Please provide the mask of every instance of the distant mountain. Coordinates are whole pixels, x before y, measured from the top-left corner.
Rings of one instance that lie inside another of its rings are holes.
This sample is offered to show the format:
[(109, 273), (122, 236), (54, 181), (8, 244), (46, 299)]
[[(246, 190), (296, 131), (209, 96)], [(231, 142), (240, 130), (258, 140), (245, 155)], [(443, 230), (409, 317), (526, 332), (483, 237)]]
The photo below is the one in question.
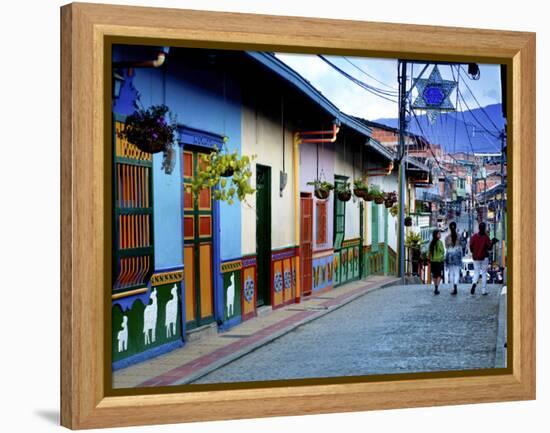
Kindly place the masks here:
[[(426, 115), (416, 115), (417, 122), (414, 115), (409, 120), (408, 131), (418, 135), (422, 135), (432, 143), (442, 145), (448, 153), (465, 152), (472, 153), (472, 148), (477, 153), (489, 153), (500, 152), (501, 143), (498, 137), (504, 126), (501, 104), (494, 104), (484, 107), (485, 114), (482, 109), (478, 108), (471, 111), (440, 113), (439, 117), (434, 124), (430, 123)], [(394, 128), (398, 128), (398, 119), (383, 118), (374, 121)], [(456, 125), (456, 141), (455, 138), (455, 123)]]

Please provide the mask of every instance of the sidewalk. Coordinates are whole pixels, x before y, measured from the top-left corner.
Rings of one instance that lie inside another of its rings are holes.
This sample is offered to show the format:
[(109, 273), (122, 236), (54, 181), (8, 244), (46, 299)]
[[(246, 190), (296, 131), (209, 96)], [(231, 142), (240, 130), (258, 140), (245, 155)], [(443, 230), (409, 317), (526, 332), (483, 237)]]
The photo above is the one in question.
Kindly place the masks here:
[(189, 342), (183, 347), (167, 354), (142, 363), (113, 372), (113, 388), (124, 388), (154, 386), (164, 386), (189, 383), (281, 336), (301, 325), (321, 317), (371, 291), (398, 283), (398, 278), (386, 276), (373, 276), (366, 279), (349, 283), (327, 292), (303, 298), (300, 304), (292, 304), (246, 321), (226, 332)]

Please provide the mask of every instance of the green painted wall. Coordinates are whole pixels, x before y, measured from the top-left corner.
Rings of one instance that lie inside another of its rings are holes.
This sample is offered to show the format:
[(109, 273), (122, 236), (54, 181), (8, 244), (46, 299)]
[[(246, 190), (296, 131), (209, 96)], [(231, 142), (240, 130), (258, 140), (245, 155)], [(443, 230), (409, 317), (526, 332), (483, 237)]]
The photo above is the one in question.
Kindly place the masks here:
[[(149, 308), (148, 315), (150, 319), (149, 323), (154, 323), (155, 335), (154, 342), (151, 328), (148, 332), (149, 340), (147, 344), (144, 329), (144, 319), (145, 305), (138, 299), (129, 310), (123, 312), (117, 304), (112, 307), (112, 361), (114, 362), (176, 340), (181, 340), (181, 283), (172, 283), (166, 285), (156, 286), (151, 293), (156, 293), (156, 319), (153, 307)], [(170, 327), (166, 327), (166, 309), (169, 302), (169, 313), (171, 318), (175, 318)], [(175, 285), (175, 301), (172, 290)], [(149, 300), (149, 305), (153, 305), (153, 301)], [(123, 325), (126, 320), (126, 326)]]
[[(237, 270), (233, 271), (230, 271), (223, 274), (224, 302), (224, 319), (227, 320), (241, 315), (241, 270)], [(233, 284), (233, 305), (228, 305), (228, 295), (229, 289), (232, 284), (231, 279), (232, 275), (234, 279)]]

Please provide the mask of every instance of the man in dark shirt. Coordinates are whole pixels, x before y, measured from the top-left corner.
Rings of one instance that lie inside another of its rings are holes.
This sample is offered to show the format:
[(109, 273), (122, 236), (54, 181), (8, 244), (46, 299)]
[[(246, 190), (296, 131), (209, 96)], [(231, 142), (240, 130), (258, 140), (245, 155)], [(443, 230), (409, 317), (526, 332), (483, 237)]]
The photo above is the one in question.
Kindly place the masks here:
[(493, 242), (486, 233), (486, 224), (482, 222), (479, 225), (479, 231), (470, 238), (470, 249), (472, 253), (472, 257), (474, 262), (474, 271), (473, 282), (471, 290), (471, 294), (474, 295), (477, 283), (481, 273), (482, 281), (482, 295), (487, 295), (487, 291), (486, 287), (487, 283), (487, 277), (488, 255), (493, 245)]

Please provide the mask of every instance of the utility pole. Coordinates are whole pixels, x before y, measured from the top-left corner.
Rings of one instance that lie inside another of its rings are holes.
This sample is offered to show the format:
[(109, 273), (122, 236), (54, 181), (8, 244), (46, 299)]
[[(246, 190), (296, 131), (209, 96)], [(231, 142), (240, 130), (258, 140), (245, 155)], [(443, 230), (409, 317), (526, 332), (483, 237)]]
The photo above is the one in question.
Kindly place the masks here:
[(399, 149), (398, 153), (399, 169), (399, 200), (398, 243), (399, 249), (398, 253), (399, 263), (399, 268), (398, 272), (401, 279), (401, 284), (405, 284), (405, 228), (404, 224), (405, 216), (405, 165), (404, 161), (405, 149), (406, 115), (406, 101), (407, 97), (406, 86), (407, 77), (406, 74), (407, 62), (403, 60), (398, 60), (399, 104)]

